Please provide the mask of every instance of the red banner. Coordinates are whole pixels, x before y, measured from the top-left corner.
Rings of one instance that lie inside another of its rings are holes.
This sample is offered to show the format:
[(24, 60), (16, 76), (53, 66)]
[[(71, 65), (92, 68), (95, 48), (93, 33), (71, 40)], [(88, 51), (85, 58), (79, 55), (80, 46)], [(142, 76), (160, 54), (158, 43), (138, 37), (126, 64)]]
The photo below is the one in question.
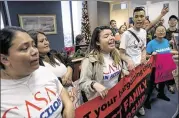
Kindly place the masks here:
[(145, 92), (146, 92), (147, 84), (147, 78), (149, 74), (150, 74), (154, 63), (153, 62), (153, 57), (151, 57), (147, 64), (138, 66), (133, 70), (136, 70), (129, 73), (131, 74), (121, 79), (114, 87), (109, 90), (107, 97), (103, 100), (100, 96), (82, 105), (78, 108), (76, 109), (75, 114), (75, 118), (129, 118), (133, 117), (138, 110), (144, 102), (146, 97)]

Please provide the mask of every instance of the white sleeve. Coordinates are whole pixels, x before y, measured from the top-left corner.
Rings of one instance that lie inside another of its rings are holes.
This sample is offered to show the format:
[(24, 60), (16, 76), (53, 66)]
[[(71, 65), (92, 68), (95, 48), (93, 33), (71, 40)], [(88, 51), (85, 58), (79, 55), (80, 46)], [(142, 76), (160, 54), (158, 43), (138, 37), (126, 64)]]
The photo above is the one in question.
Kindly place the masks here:
[(120, 47), (118, 48), (126, 50), (127, 46), (127, 44), (129, 37), (128, 31), (125, 31), (121, 37), (120, 42)]

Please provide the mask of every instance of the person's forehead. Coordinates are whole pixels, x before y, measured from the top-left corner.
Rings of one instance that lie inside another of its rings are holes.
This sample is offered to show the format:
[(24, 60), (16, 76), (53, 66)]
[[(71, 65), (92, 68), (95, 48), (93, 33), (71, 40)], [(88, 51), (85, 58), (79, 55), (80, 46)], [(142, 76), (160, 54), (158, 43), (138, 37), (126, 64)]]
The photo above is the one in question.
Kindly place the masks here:
[(158, 26), (156, 30), (161, 30), (166, 29), (162, 26), (159, 26), (159, 28)]
[(134, 12), (134, 15), (145, 15), (145, 13), (142, 9), (141, 11), (138, 11)]
[(108, 34), (113, 32), (109, 29), (105, 29), (100, 33), (103, 35)]
[(170, 20), (175, 21), (178, 19), (174, 18), (172, 18), (168, 21), (172, 21)]
[(44, 34), (39, 33), (38, 36), (38, 40), (41, 40), (47, 38)]
[(40, 34), (39, 32), (37, 36), (41, 37), (45, 37), (45, 35), (41, 33)]
[(23, 32), (16, 32), (14, 39), (12, 42), (13, 45), (17, 45), (17, 46), (27, 42), (29, 42), (34, 41), (32, 39), (27, 33)]

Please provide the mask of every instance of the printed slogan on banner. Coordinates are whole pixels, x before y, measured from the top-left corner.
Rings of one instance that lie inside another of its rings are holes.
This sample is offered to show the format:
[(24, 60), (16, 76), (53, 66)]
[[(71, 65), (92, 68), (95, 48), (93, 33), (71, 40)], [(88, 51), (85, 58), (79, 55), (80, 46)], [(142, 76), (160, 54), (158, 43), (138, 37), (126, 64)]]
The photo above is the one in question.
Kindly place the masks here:
[(75, 110), (75, 118), (130, 118), (134, 116), (136, 112), (137, 112), (144, 102), (146, 97), (147, 82), (147, 78), (148, 78), (151, 72), (154, 63), (153, 62), (153, 57), (151, 57), (149, 61), (145, 64), (137, 66), (129, 75), (121, 79), (113, 88), (109, 90), (107, 97), (103, 100), (100, 96), (82, 105)]

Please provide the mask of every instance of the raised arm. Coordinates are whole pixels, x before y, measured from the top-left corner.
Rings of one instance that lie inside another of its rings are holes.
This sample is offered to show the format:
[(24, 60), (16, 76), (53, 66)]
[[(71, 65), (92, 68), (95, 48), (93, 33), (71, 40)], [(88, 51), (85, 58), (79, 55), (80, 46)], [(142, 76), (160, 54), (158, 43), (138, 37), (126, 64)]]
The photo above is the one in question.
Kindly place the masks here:
[(154, 20), (150, 23), (151, 24), (147, 26), (145, 30), (147, 31), (151, 29), (149, 28), (151, 28), (157, 24), (157, 21), (158, 23), (160, 19), (168, 13), (169, 9), (167, 8), (163, 8), (160, 15)]

